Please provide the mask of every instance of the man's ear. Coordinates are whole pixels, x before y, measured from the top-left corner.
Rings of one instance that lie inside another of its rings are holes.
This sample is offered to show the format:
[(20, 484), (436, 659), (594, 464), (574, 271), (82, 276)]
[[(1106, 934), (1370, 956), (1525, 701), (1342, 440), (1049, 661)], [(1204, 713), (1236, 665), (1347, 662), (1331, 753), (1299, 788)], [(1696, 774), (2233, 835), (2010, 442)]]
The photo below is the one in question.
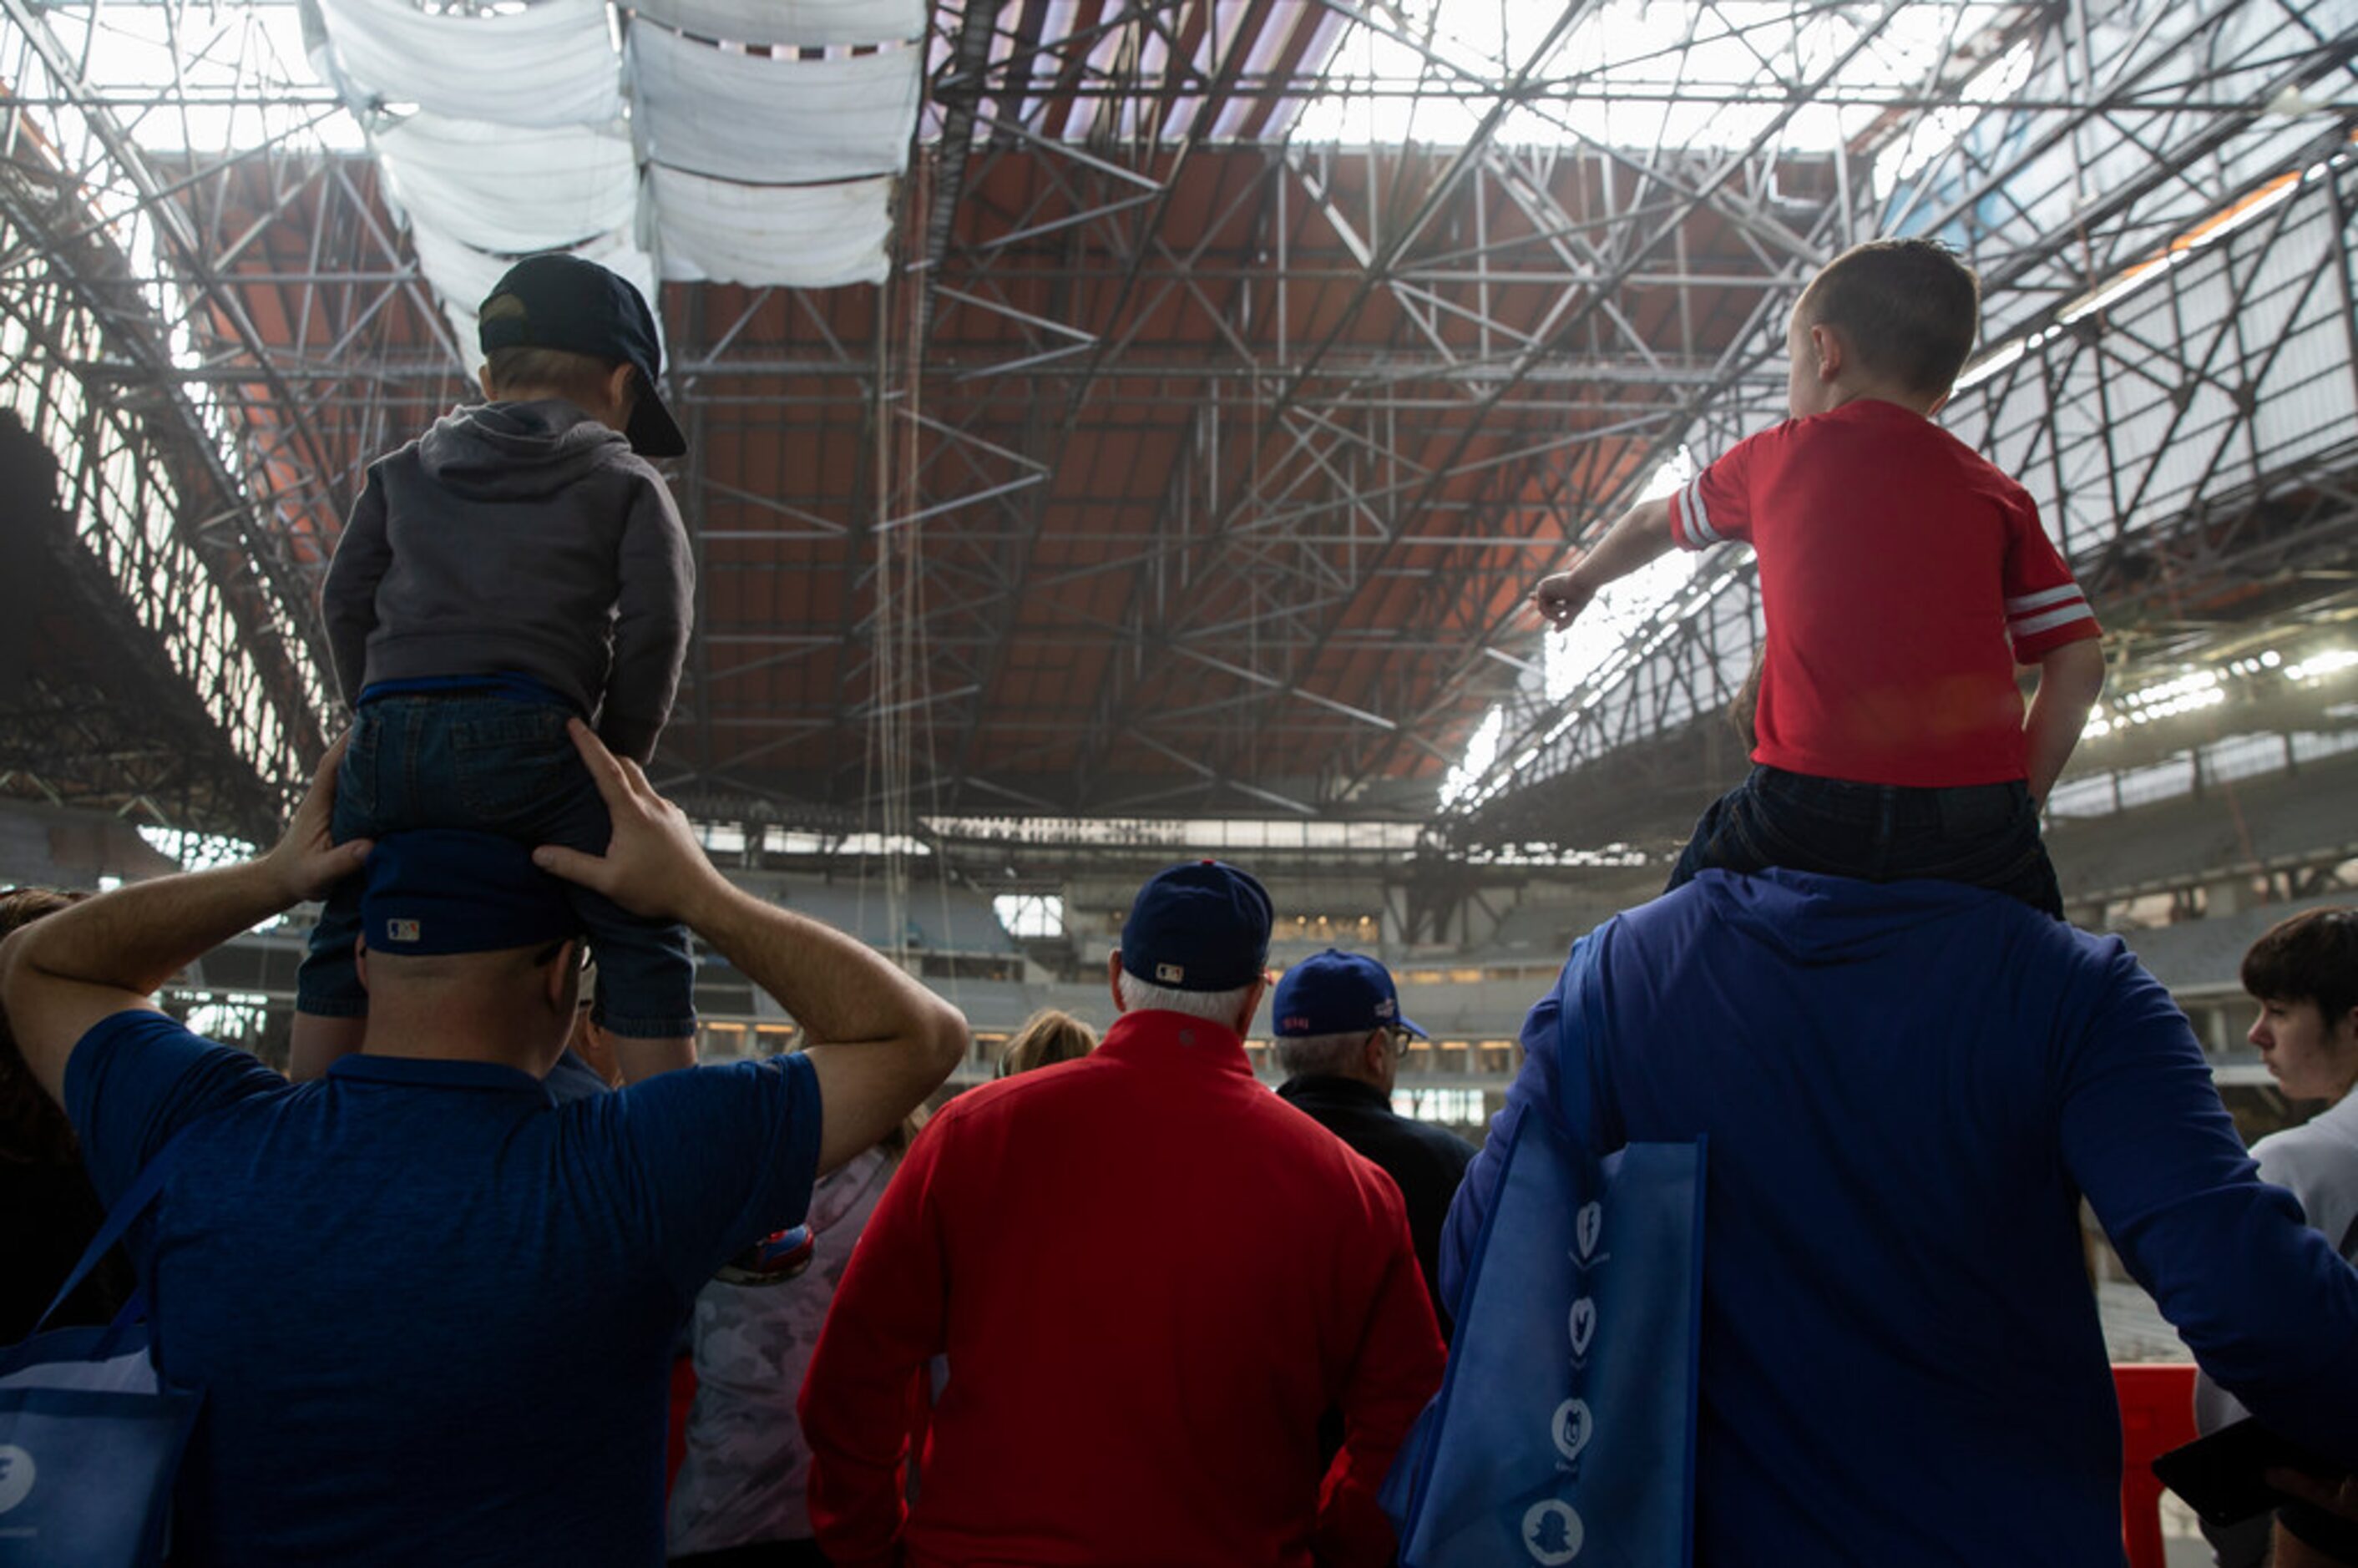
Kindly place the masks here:
[(1108, 982), (1117, 1016), (1125, 1010), (1120, 992), (1120, 979), (1122, 973), (1120, 950), (1117, 949), (1109, 955), (1108, 968)]
[(1840, 376), (1846, 362), (1846, 346), (1838, 330), (1823, 323), (1817, 323), (1809, 328), (1816, 374), (1821, 382), (1831, 383)]
[(355, 965), (358, 979), (364, 991), (368, 988), (368, 952), (363, 936), (356, 936), (353, 943)]
[(1391, 1056), (1390, 1037), (1387, 1031), (1379, 1029), (1370, 1032), (1363, 1042), (1362, 1052), (1362, 1065), (1370, 1077), (1380, 1080), (1383, 1076)]
[(488, 363), (479, 368), (478, 380), (486, 401), (498, 401), (498, 395), (493, 385)]
[(1269, 981), (1265, 972), (1254, 983), (1250, 989), (1240, 1017), (1235, 1024), (1235, 1033), (1241, 1038), (1249, 1036), (1253, 1021), (1258, 1012), (1262, 999), (1268, 989)]
[(626, 362), (614, 366), (611, 372), (606, 384), (606, 395), (609, 405), (618, 410), (629, 410), (634, 400), (633, 384), (636, 373), (635, 368)]
[(579, 968), (579, 952), (582, 938), (577, 936), (565, 941), (555, 960), (547, 966), (547, 976), (544, 982), (546, 997), (554, 1010), (569, 1012), (574, 1008), (576, 978)]

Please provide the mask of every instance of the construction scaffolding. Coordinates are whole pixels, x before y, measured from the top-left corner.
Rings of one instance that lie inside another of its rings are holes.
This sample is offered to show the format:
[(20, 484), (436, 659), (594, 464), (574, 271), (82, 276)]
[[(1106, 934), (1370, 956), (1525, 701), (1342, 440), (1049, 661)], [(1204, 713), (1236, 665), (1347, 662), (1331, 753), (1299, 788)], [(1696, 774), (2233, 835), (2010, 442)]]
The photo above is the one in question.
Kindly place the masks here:
[[(1521, 600), (1534, 579), (1641, 493), (1781, 416), (1783, 317), (1809, 272), (1856, 238), (1926, 232), (1957, 244), (1985, 277), (1985, 350), (1948, 422), (2030, 485), (2117, 637), (2124, 690), (2257, 654), (2244, 633), (2337, 614), (2353, 519), (2352, 152), (2358, 5), (2221, 0), (2091, 7), (1974, 3), (1378, 5), (1338, 0), (945, 0), (928, 21), (925, 107), (893, 202), (893, 274), (883, 286), (665, 285), (673, 399), (693, 447), (674, 479), (700, 553), (699, 632), (657, 778), (702, 816), (746, 827), (921, 840), (957, 821), (1194, 817), (1429, 823), (1435, 852), (1659, 839), (1741, 765), (1741, 742), (1717, 717), (1751, 665), (1759, 628), (1747, 562), (1690, 558), (1632, 589), (1585, 640), (1546, 638)], [(72, 384), (85, 406), (136, 411), (143, 473), (175, 475), (174, 560), (144, 574), (160, 602), (214, 583), (274, 738), (211, 698), (227, 756), (282, 789), (330, 731), (313, 589), (363, 466), (466, 395), (465, 351), (341, 91), (316, 78), (301, 12), (268, 0), (0, 0), (7, 155), (9, 384)], [(2099, 772), (2146, 765), (2166, 726), (2124, 724), (2088, 746)], [(70, 307), (112, 346), (73, 349), (52, 317)], [(230, 818), (193, 795), (164, 810), (214, 827)], [(68, 421), (47, 434), (70, 466), (88, 460)], [(203, 665), (149, 660), (201, 695)]]

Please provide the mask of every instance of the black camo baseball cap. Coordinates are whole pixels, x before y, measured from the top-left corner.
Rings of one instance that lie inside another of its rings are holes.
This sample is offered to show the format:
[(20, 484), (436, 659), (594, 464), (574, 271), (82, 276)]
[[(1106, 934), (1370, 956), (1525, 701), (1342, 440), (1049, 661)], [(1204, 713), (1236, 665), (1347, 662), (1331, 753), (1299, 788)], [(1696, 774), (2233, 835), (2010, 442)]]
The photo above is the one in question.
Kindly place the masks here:
[(484, 310), (503, 296), (512, 297), (523, 310), (481, 318), (478, 341), (485, 352), (514, 346), (557, 350), (633, 365), (640, 374), (626, 436), (634, 450), (648, 457), (672, 457), (686, 453), (686, 439), (657, 393), (662, 353), (654, 319), (646, 302), (631, 282), (598, 264), (569, 254), (553, 253), (528, 257), (508, 270), (483, 302)]

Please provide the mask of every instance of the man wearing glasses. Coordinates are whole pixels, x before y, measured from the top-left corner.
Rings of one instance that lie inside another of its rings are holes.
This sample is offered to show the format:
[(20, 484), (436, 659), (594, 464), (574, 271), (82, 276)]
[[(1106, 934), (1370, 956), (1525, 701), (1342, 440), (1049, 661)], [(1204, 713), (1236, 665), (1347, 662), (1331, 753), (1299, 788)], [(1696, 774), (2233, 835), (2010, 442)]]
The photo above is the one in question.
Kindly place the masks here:
[[(204, 1391), (204, 1413), (178, 1478), (172, 1550), (176, 1563), (654, 1563), (663, 1556), (663, 1418), (673, 1339), (698, 1292), (732, 1254), (804, 1213), (814, 1179), (876, 1142), (949, 1073), (968, 1044), (959, 1014), (860, 943), (735, 890), (707, 861), (681, 812), (576, 719), (570, 731), (609, 808), (613, 834), (604, 857), (470, 834), (416, 833), (335, 845), (329, 831), (340, 746), (330, 752), (282, 842), (253, 861), (108, 892), (27, 925), (0, 946), (0, 1002), (29, 1070), (72, 1119), (99, 1196), (115, 1202), (149, 1162), (172, 1152), (161, 1195), (125, 1240), (153, 1309), (158, 1371), (170, 1383)], [(675, 1072), (559, 1107), (543, 1082), (575, 1022), (580, 933), (550, 871), (581, 883), (644, 917), (680, 920), (787, 1008), (812, 1041), (793, 1057)], [(363, 869), (362, 974), (370, 998), (365, 1043), (317, 1082), (292, 1086), (246, 1054), (206, 1041), (156, 1009), (150, 993), (205, 951)]]
[(1401, 1192), (1419, 1262), (1444, 1338), (1452, 1324), (1438, 1294), (1438, 1249), (1442, 1227), (1476, 1148), (1446, 1130), (1399, 1115), (1392, 1108), (1392, 1095), (1410, 1039), (1425, 1037), (1423, 1031), (1401, 1014), (1393, 977), (1372, 957), (1330, 949), (1290, 968), (1277, 984), (1271, 1005), (1277, 1058), (1287, 1077), (1277, 1092), (1390, 1175)]

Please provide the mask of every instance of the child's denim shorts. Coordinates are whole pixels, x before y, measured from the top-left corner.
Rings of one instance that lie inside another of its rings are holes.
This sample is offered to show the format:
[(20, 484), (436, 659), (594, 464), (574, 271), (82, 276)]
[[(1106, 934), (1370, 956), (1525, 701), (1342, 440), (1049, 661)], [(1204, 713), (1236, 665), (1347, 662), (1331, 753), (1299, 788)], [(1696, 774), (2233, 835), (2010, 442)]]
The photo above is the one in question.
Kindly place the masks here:
[(2043, 843), (2037, 807), (2021, 782), (1947, 788), (1911, 788), (1817, 778), (1757, 764), (1745, 781), (1705, 811), (1671, 877), (1667, 892), (1708, 868), (1749, 874), (1775, 867), (1880, 882), (1920, 879), (1960, 882), (2005, 893), (2058, 920), (2065, 917), (2058, 880)]
[[(503, 834), (532, 845), (557, 844), (603, 854), (611, 833), (609, 815), (566, 727), (572, 711), (564, 703), (456, 691), (446, 694), (382, 697), (362, 701), (340, 772), (331, 832), (338, 842), (421, 828), (463, 828)], [(694, 964), (685, 926), (635, 916), (591, 890), (567, 884), (599, 965), (598, 1021), (615, 1035), (668, 1040), (695, 1031)], [(355, 874), (328, 898), (297, 977), (298, 1010), (315, 1016), (358, 1017), (368, 1011), (353, 957), (363, 878)]]

